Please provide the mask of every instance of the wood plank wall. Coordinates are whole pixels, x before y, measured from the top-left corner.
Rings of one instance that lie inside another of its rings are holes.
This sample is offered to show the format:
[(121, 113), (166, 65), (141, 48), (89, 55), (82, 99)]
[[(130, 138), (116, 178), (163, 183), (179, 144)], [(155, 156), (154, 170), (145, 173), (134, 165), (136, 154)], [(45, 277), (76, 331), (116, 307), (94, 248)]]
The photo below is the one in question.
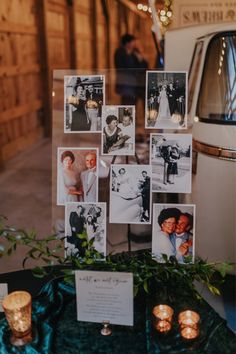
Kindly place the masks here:
[(154, 63), (155, 51), (150, 29), (152, 21), (146, 16), (141, 16), (132, 10), (132, 7), (127, 6), (128, 0), (69, 0), (0, 0), (0, 142), (0, 167), (6, 161), (44, 136), (50, 136), (51, 130), (51, 99), (52, 75), (53, 69), (79, 69), (86, 70), (110, 68), (114, 67), (114, 51), (118, 47), (121, 35), (128, 31), (140, 37), (149, 56), (150, 64)]
[(40, 53), (38, 39), (38, 35), (39, 29), (37, 23), (35, 1), (31, 0), (23, 1), (16, 0), (12, 1), (0, 1), (0, 12), (1, 16), (0, 29), (0, 98), (0, 144), (1, 148), (0, 153), (0, 161), (5, 161), (13, 156), (19, 151), (32, 144), (34, 141), (43, 136), (42, 115), (42, 109), (43, 105), (42, 96), (42, 80), (40, 74)]

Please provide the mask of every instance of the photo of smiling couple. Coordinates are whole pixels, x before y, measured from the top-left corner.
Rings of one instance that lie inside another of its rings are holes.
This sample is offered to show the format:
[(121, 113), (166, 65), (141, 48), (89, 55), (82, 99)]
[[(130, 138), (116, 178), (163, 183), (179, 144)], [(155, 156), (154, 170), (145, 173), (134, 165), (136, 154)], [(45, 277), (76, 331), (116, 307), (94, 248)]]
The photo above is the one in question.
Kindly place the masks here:
[(167, 257), (174, 256), (179, 263), (188, 263), (194, 261), (195, 247), (195, 227), (194, 223), (195, 219), (195, 205), (173, 204), (169, 204), (165, 205), (161, 204), (153, 204), (153, 222), (152, 245), (152, 253), (154, 258), (159, 262), (165, 261), (163, 255), (166, 255)]

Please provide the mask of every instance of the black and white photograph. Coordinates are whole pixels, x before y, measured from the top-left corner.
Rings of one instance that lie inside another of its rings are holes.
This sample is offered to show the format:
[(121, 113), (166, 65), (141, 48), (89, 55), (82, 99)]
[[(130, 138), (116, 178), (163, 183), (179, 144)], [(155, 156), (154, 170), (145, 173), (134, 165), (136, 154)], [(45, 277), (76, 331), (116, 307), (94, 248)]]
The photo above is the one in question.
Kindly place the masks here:
[(97, 132), (101, 132), (101, 123), (102, 105), (105, 104), (105, 75), (95, 75), (91, 76), (64, 76), (64, 95), (65, 99), (64, 120), (64, 133), (68, 133)]
[(187, 129), (187, 72), (176, 72), (154, 71), (146, 71), (146, 86), (145, 109), (145, 127), (152, 129)]
[(150, 134), (150, 163), (152, 166), (152, 191), (162, 193), (191, 193), (192, 181), (192, 134)]
[(98, 148), (77, 148), (59, 147), (57, 154), (57, 205), (65, 205), (66, 202), (98, 202)]
[(135, 154), (135, 106), (114, 106), (116, 105), (108, 106), (102, 106), (102, 154), (107, 155), (122, 155), (126, 156)]
[[(106, 203), (79, 203), (74, 202), (70, 203), (66, 203), (65, 210), (65, 246), (66, 254), (69, 255), (74, 254), (72, 255), (84, 257), (86, 249), (82, 244), (85, 241), (89, 242), (93, 239), (92, 247), (104, 256), (106, 256)], [(78, 238), (82, 233), (86, 238), (84, 239)]]
[(110, 223), (147, 224), (151, 223), (151, 165), (135, 165), (117, 164), (115, 165), (111, 165), (110, 178)]
[(194, 262), (195, 252), (195, 205), (191, 204), (157, 204), (153, 203), (153, 221), (152, 244), (152, 256), (159, 262), (164, 262), (163, 254), (168, 257), (174, 256), (179, 263), (190, 263)]

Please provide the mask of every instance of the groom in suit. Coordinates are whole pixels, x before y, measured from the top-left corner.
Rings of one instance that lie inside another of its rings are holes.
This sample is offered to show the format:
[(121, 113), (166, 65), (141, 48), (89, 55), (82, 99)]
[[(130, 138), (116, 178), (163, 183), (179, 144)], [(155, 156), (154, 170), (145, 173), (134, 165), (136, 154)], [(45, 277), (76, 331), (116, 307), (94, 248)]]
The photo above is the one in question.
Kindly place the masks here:
[(83, 196), (84, 202), (97, 202), (97, 183), (96, 162), (96, 157), (97, 159), (96, 153), (92, 152), (89, 152), (85, 157), (85, 163), (87, 170), (81, 172), (81, 176), (80, 176), (82, 184), (83, 190)]

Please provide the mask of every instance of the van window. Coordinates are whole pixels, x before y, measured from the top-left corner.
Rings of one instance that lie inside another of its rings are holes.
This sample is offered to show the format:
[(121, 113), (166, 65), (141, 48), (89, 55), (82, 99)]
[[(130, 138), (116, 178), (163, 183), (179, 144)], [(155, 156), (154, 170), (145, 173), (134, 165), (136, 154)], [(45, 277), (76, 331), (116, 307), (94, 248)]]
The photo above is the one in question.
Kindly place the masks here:
[(200, 120), (208, 123), (229, 124), (236, 124), (236, 32), (231, 33), (222, 33), (216, 36), (210, 41), (206, 55), (205, 63), (198, 100), (197, 109), (197, 115)]
[(193, 57), (190, 68), (190, 73), (188, 83), (189, 90), (188, 101), (188, 112), (190, 112), (193, 100), (194, 91), (195, 89), (195, 85), (197, 80), (202, 53), (203, 45), (203, 41), (200, 41), (196, 43), (194, 51)]

